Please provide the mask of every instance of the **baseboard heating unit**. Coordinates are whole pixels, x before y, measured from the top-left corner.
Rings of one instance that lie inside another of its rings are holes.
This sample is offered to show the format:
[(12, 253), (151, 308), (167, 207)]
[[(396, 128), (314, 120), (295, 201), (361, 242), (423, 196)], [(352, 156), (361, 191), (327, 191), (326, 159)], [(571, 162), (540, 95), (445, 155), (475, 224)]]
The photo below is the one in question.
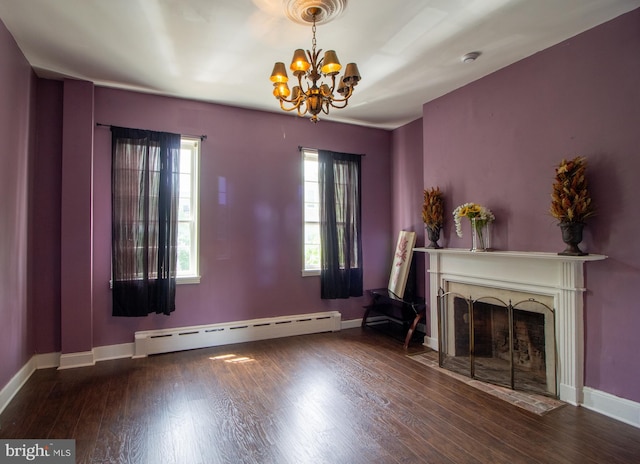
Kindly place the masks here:
[(140, 331), (135, 333), (135, 349), (134, 358), (144, 357), (149, 355), (253, 341), (299, 335), (333, 331), (339, 331), (341, 327), (341, 314), (337, 311), (324, 312), (299, 315), (257, 319), (216, 324), (147, 331)]

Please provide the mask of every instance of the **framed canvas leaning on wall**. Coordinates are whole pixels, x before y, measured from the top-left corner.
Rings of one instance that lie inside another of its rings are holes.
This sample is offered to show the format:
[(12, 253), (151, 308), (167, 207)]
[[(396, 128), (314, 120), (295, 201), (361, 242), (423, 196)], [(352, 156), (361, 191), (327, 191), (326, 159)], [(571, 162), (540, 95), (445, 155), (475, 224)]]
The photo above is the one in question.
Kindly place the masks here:
[(401, 299), (403, 299), (413, 254), (413, 250), (416, 240), (416, 232), (404, 231), (400, 231), (394, 252), (393, 262), (388, 286), (388, 290)]

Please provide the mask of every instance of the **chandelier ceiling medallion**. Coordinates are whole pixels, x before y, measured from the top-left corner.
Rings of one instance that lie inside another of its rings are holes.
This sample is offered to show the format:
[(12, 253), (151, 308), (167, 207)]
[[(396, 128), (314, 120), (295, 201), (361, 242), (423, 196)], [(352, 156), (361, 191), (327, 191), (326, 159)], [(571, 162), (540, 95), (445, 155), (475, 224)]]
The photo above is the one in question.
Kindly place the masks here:
[[(279, 100), (281, 109), (285, 111), (297, 110), (299, 117), (310, 113), (312, 122), (317, 122), (319, 113), (328, 114), (330, 107), (339, 108), (346, 107), (355, 87), (361, 78), (356, 63), (348, 63), (340, 80), (337, 77), (342, 67), (334, 50), (325, 51), (323, 59), (319, 59), (322, 49), (316, 50), (316, 25), (328, 22), (343, 11), (347, 0), (286, 0), (286, 12), (290, 19), (302, 24), (312, 24), (312, 49), (305, 52), (302, 48), (295, 50), (290, 68), (298, 83), (290, 90), (288, 84), (288, 76), (283, 62), (276, 62), (270, 79), (274, 87), (273, 95)], [(306, 83), (306, 90), (302, 86)], [(335, 96), (334, 91), (340, 96)]]

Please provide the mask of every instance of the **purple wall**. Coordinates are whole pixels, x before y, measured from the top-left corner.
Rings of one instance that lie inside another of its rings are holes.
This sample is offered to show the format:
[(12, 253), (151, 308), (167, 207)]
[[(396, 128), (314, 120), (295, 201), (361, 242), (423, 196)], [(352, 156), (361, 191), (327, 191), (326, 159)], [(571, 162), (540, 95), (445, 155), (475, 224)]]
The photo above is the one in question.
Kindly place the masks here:
[(57, 81), (38, 79), (37, 86), (36, 130), (37, 138), (35, 161), (32, 165), (33, 187), (31, 191), (33, 205), (30, 221), (38, 235), (30, 241), (29, 252), (33, 270), (33, 277), (30, 282), (30, 299), (37, 313), (33, 326), (35, 341), (35, 352), (40, 353), (60, 352), (61, 348), (60, 332), (61, 328), (61, 223), (62, 119), (63, 95), (61, 82)]
[[(425, 232), (421, 214), (423, 201), (423, 161), (422, 156), (423, 146), (422, 131), (423, 133), (422, 119), (418, 119), (397, 129), (392, 132), (392, 155), (391, 186), (393, 202), (392, 221), (392, 233), (395, 241), (400, 230), (414, 231), (417, 233), (416, 246), (423, 246)], [(425, 258), (424, 253), (414, 253), (417, 290), (419, 295), (424, 295), (425, 289)]]
[[(319, 277), (301, 277), (302, 221), (301, 188), (301, 158), (297, 146), (325, 148), (340, 151), (367, 154), (363, 161), (363, 214), (364, 288), (386, 286), (390, 264), (391, 235), (390, 150), (391, 132), (323, 121), (315, 126), (306, 119), (124, 91), (95, 88), (95, 121), (99, 123), (209, 136), (202, 146), (200, 214), (201, 222), (201, 285), (178, 285), (176, 312), (169, 317), (156, 315), (137, 319), (111, 318), (110, 269), (110, 130), (92, 126), (93, 146), (93, 319), (66, 324), (64, 319), (58, 329), (73, 342), (92, 334), (94, 346), (133, 342), (134, 331), (331, 310), (339, 310), (345, 319), (361, 318), (366, 298), (323, 302), (319, 297)], [(51, 195), (58, 195), (73, 182), (75, 171), (63, 165), (62, 185), (44, 185)], [(60, 308), (54, 301), (42, 310), (52, 324), (60, 320), (57, 313), (76, 310), (65, 307)], [(42, 86), (42, 99), (59, 102), (61, 87), (47, 84)], [(223, 209), (218, 203), (218, 185), (221, 178), (226, 182), (228, 205)], [(61, 109), (66, 118), (74, 119), (74, 110), (85, 115), (86, 102)], [(45, 131), (49, 137), (56, 137), (59, 114), (49, 110), (53, 128)], [(60, 338), (41, 348), (49, 352), (60, 348)], [(68, 265), (63, 261), (61, 275), (69, 273)], [(41, 237), (55, 247), (54, 238)], [(83, 262), (90, 258), (86, 252), (79, 259)], [(90, 239), (84, 236), (75, 240)]]
[[(586, 264), (587, 292), (585, 302), (586, 350), (585, 382), (587, 386), (635, 401), (640, 401), (640, 358), (635, 350), (640, 326), (640, 313), (637, 309), (637, 289), (640, 282), (640, 245), (634, 239), (640, 227), (637, 200), (639, 196), (640, 148), (640, 10), (636, 10), (517, 63), (425, 105), (423, 113), (424, 142), (424, 186), (439, 185), (444, 190), (449, 211), (464, 202), (478, 202), (492, 209), (496, 216), (493, 238), (497, 249), (559, 252), (564, 248), (556, 221), (547, 214), (555, 165), (563, 158), (581, 155), (588, 157), (591, 191), (598, 210), (597, 216), (589, 220), (582, 246), (585, 251), (608, 255), (608, 260)], [(445, 226), (443, 245), (450, 247), (468, 247), (472, 241), (467, 227), (463, 239), (457, 238), (452, 219)]]
[(33, 352), (32, 322), (28, 290), (29, 271), (28, 248), (30, 227), (29, 220), (29, 171), (34, 143), (34, 112), (35, 77), (30, 67), (2, 22), (0, 22), (0, 138), (2, 145), (0, 152), (0, 343), (0, 389), (4, 386), (30, 358)]
[(89, 351), (93, 348), (91, 327), (92, 323), (93, 281), (93, 207), (92, 203), (93, 191), (93, 162), (94, 102), (93, 97), (94, 87), (92, 83), (75, 80), (65, 80), (63, 94), (62, 141), (61, 224), (61, 353), (75, 353)]

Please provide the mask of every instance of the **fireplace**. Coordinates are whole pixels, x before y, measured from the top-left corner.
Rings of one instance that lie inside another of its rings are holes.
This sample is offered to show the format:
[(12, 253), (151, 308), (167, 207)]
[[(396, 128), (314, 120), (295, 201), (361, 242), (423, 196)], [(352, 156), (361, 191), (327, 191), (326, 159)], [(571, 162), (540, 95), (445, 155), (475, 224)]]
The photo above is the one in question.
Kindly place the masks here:
[(555, 330), (553, 299), (545, 295), (524, 294), (520, 292), (508, 292), (504, 290), (449, 282), (447, 291), (440, 287), (438, 300), (439, 360), (440, 366), (473, 378), (518, 390), (557, 397)]
[[(497, 251), (480, 253), (459, 249), (438, 249), (416, 248), (415, 252), (424, 252), (430, 254), (427, 261), (430, 293), (428, 322), (431, 336), (425, 337), (425, 344), (440, 352), (440, 356), (455, 357), (455, 311), (439, 314), (438, 301), (443, 293), (458, 294), (463, 299), (508, 308), (510, 301), (513, 308), (514, 332), (522, 332), (521, 338), (511, 342), (519, 345), (514, 355), (515, 363), (527, 360), (531, 365), (516, 370), (517, 383), (525, 371), (534, 369), (534, 364), (541, 364), (544, 356), (544, 381), (539, 381), (537, 389), (544, 387), (546, 394), (554, 395), (567, 402), (576, 405), (582, 402), (584, 352), (583, 305), (585, 262), (606, 259), (604, 255), (561, 256), (554, 253)], [(491, 320), (491, 333), (485, 328), (477, 337), (490, 337), (478, 348), (482, 354), (498, 349), (500, 334), (504, 335), (505, 327), (499, 328), (500, 320), (505, 318), (500, 309), (481, 307), (476, 311), (491, 311), (487, 317)], [(544, 341), (528, 326), (532, 321), (522, 319), (519, 309), (542, 315), (523, 316), (532, 320), (544, 318)], [(543, 367), (538, 366), (537, 374), (530, 374), (540, 379)], [(477, 355), (475, 360), (486, 361), (487, 355)], [(456, 304), (454, 300), (445, 304), (449, 310)], [(443, 340), (439, 340), (438, 325), (442, 327)], [(481, 376), (487, 374), (481, 369), (473, 373)], [(544, 355), (539, 354), (544, 344)], [(502, 355), (491, 356), (498, 360)]]

